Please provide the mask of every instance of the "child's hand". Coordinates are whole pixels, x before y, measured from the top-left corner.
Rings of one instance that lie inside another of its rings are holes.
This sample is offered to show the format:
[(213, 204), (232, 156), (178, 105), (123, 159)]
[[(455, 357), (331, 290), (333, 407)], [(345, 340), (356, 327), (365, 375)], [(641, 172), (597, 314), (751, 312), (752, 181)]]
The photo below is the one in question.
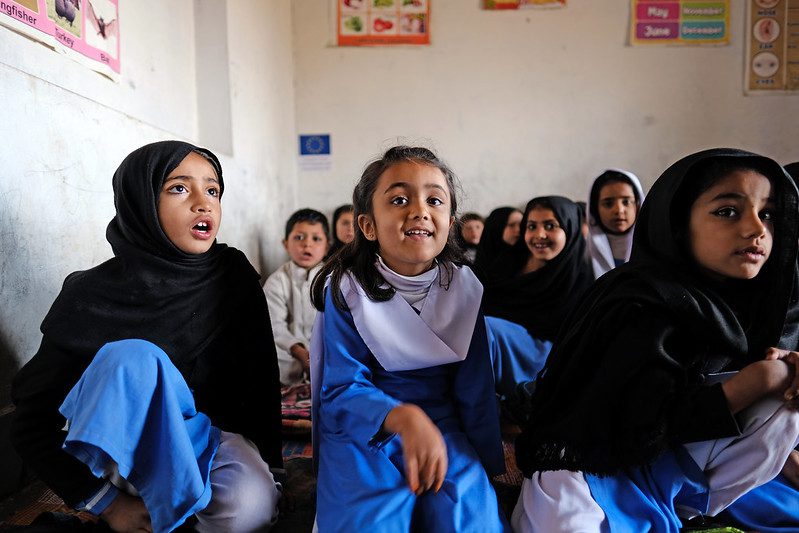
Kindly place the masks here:
[(778, 359), (768, 359), (749, 364), (731, 378), (722, 384), (722, 388), (725, 395), (731, 412), (735, 414), (751, 405), (765, 396), (783, 396), (785, 390), (791, 383), (794, 377), (793, 366), (789, 366), (786, 361)]
[(383, 423), (383, 427), (386, 431), (399, 434), (402, 444), (406, 478), (410, 488), (416, 495), (420, 495), (427, 490), (433, 489), (437, 492), (442, 486), (448, 467), (448, 460), (446, 446), (439, 430), (422, 409), (413, 404), (403, 404), (391, 410)]
[(767, 350), (766, 355), (766, 360), (781, 360), (789, 365), (793, 370), (793, 379), (791, 384), (784, 392), (784, 399), (787, 401), (793, 401), (793, 405), (797, 405), (796, 399), (799, 397), (799, 352), (784, 350), (772, 347)]
[(794, 449), (788, 457), (781, 473), (795, 488), (799, 489), (799, 452)]
[(310, 355), (308, 349), (304, 345), (299, 343), (296, 343), (290, 347), (290, 354), (301, 363), (305, 372), (310, 372)]
[(106, 509), (101, 514), (101, 518), (110, 526), (113, 531), (122, 533), (135, 532), (141, 532), (152, 533), (152, 528), (150, 516), (141, 498), (132, 496), (122, 492), (120, 492)]

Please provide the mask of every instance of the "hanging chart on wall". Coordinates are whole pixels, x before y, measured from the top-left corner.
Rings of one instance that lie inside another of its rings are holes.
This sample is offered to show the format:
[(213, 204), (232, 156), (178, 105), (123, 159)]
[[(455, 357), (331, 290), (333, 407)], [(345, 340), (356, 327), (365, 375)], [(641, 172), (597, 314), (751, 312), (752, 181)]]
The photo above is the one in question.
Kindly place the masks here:
[(747, 4), (745, 88), (746, 93), (786, 91), (799, 91), (799, 0), (747, 0)]
[(41, 42), (116, 81), (120, 72), (120, 56), (118, 0), (0, 0), (0, 24), (16, 31), (34, 40)]
[(724, 45), (729, 44), (730, 0), (707, 1), (687, 0), (659, 1), (655, 0), (631, 0), (630, 41), (631, 45), (654, 45), (661, 44), (691, 46), (716, 45)]
[(512, 0), (508, 1), (498, 0), (483, 0), (482, 5), (483, 9), (488, 10), (514, 10), (536, 8), (556, 8), (565, 7), (567, 0)]
[(430, 0), (337, 0), (337, 45), (342, 46), (416, 45), (430, 45)]

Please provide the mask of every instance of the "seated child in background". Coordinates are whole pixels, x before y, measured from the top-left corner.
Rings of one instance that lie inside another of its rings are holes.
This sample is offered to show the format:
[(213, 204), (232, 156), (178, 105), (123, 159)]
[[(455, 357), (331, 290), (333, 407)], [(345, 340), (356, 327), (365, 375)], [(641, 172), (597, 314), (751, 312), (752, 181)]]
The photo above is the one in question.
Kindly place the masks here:
[(489, 476), (505, 471), (485, 327), (480, 309), (481, 285), (469, 268), (455, 265), (460, 258), (451, 230), (457, 209), (453, 172), (428, 149), (399, 146), (391, 149), (366, 168), (353, 194), (358, 230), (354, 241), (327, 264), (313, 282), (313, 300), (319, 311), (311, 346), (315, 458), (318, 462), (317, 521), (320, 531), (356, 531), (364, 527), (373, 532), (418, 531), (501, 532), (505, 526)]
[(588, 211), (588, 250), (595, 278), (628, 261), (633, 242), (633, 230), (637, 215), (644, 198), (644, 194), (637, 176), (624, 170), (611, 169), (604, 172), (594, 180), (589, 194)]
[(333, 214), (331, 233), (331, 245), (326, 257), (326, 259), (330, 257), (346, 244), (352, 242), (355, 234), (353, 208), (352, 204), (345, 204), (336, 208)]
[(469, 212), (461, 216), (458, 228), (458, 242), (468, 263), (473, 264), (475, 260), (477, 249), (484, 227), (484, 220), (478, 213)]
[(318, 211), (305, 208), (294, 212), (287, 221), (283, 243), (290, 259), (269, 276), (263, 288), (268, 304), (277, 352), (281, 383), (285, 386), (294, 385), (304, 380), (309, 371), (310, 364), (308, 348), (316, 312), (310, 300), (310, 288), (313, 278), (321, 268), (323, 259), (328, 248), (328, 223), (326, 217)]
[(794, 295), (798, 230), (797, 190), (781, 167), (773, 160), (737, 149), (711, 149), (688, 156), (669, 167), (653, 186), (641, 210), (630, 262), (609, 272), (594, 284), (555, 342), (532, 398), (528, 425), (516, 440), (517, 461), (525, 476), (513, 519), (514, 531), (680, 531), (682, 520), (700, 514), (714, 516), (741, 496), (778, 475), (799, 439), (799, 414), (796, 410), (799, 360), (795, 336), (784, 336), (796, 329), (785, 321), (797, 304)]
[(558, 196), (533, 198), (527, 205), (522, 218), (522, 236), (515, 246), (500, 255), (491, 275), (484, 282), (483, 306), (489, 329), (497, 390), (502, 395), (510, 395), (518, 384), (534, 380), (538, 372), (543, 366), (553, 341), (568, 315), (577, 305), (583, 294), (593, 281), (590, 268), (585, 261), (585, 243), (581, 229), (582, 216), (579, 207), (569, 199)]
[(509, 248), (515, 245), (519, 238), (522, 218), (522, 211), (512, 207), (501, 207), (493, 210), (485, 220), (484, 227), (476, 253), (474, 264), (475, 273), (482, 280), (490, 273), (498, 257)]
[(269, 469), (282, 469), (279, 379), (268, 313), (257, 273), (240, 251), (215, 241), (221, 219), (222, 168), (211, 151), (173, 140), (145, 145), (127, 156), (112, 178), (116, 213), (105, 232), (115, 257), (93, 268), (71, 274), (42, 324), (43, 337), (39, 350), (14, 379), (12, 394), (16, 407), (11, 439), (20, 455), (44, 482), (69, 505), (97, 514), (116, 531), (171, 531), (189, 518), (199, 532), (263, 530), (276, 520), (280, 492)]

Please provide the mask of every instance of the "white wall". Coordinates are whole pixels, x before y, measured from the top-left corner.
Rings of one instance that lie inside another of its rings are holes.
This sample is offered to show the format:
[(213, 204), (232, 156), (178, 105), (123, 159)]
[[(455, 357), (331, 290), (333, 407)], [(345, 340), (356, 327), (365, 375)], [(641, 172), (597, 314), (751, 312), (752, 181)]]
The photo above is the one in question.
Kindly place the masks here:
[(588, 180), (610, 165), (637, 172), (647, 188), (666, 167), (681, 156), (705, 148), (723, 145), (741, 147), (771, 155), (784, 163), (799, 159), (799, 96), (743, 97), (745, 1), (732, 1), (732, 42), (726, 47), (698, 48), (668, 47), (643, 48), (626, 46), (630, 2), (626, 0), (570, 0), (564, 10), (494, 12), (480, 11), (478, 0), (432, 0), (432, 43), (429, 47), (331, 48), (331, 12), (329, 0), (302, 0), (294, 3), (297, 128), (300, 133), (331, 133), (334, 164), (330, 172), (299, 172), (301, 203), (329, 210), (347, 199), (366, 162), (396, 142), (423, 143), (436, 149), (461, 177), (466, 199), (463, 206), (485, 212), (501, 204), (522, 205), (535, 195), (558, 193), (584, 200)]
[[(149, 142), (173, 137), (199, 143), (195, 58), (194, 7), (192, 0), (171, 0), (167, 11), (159, 0), (120, 2), (122, 77), (118, 85), (43, 46), (0, 27), (0, 281), (0, 409), (7, 402), (9, 382), (18, 367), (33, 355), (40, 340), (39, 326), (68, 273), (95, 265), (112, 256), (104, 231), (114, 212), (110, 177), (127, 152)], [(276, 267), (282, 258), (277, 244), (284, 215), (295, 207), (295, 143), (291, 17), (291, 0), (236, 0), (227, 4), (232, 153), (219, 153), (225, 173), (226, 189), (220, 240), (244, 250), (256, 268), (265, 271)]]

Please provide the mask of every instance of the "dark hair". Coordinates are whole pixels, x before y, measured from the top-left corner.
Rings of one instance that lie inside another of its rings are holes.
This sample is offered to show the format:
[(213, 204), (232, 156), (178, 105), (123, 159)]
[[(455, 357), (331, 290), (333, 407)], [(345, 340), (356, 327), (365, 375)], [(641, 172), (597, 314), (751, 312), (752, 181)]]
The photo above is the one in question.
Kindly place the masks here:
[(484, 220), (482, 216), (476, 213), (472, 212), (467, 212), (460, 217), (460, 223), (464, 224), (471, 221), (479, 221), (484, 224)]
[[(360, 284), (369, 298), (375, 301), (387, 301), (395, 294), (392, 287), (383, 288), (384, 280), (374, 265), (379, 247), (379, 242), (367, 240), (356, 221), (363, 215), (373, 216), (372, 200), (379, 178), (387, 169), (396, 164), (404, 162), (411, 162), (438, 168), (446, 180), (451, 198), (450, 214), (455, 218), (457, 211), (457, 191), (456, 178), (452, 170), (431, 151), (421, 147), (396, 146), (386, 151), (381, 158), (370, 163), (365, 169), (353, 192), (354, 219), (356, 223), (354, 240), (344, 246), (326, 263), (313, 280), (311, 291), (312, 304), (320, 311), (324, 311), (324, 290), (327, 277), (331, 276), (330, 287), (336, 307), (342, 310), (347, 309), (340, 290), (340, 283), (343, 275), (349, 270)], [(454, 239), (454, 232), (450, 231), (445, 245), (437, 259), (447, 275), (440, 277), (440, 281), (448, 284), (452, 276), (451, 263), (463, 263), (463, 257)]]
[(304, 208), (296, 211), (290, 216), (286, 223), (285, 232), (285, 239), (288, 239), (289, 235), (297, 223), (305, 222), (311, 224), (321, 224), (326, 237), (329, 232), (328, 220), (324, 214), (316, 210), (308, 208)]
[(767, 177), (771, 174), (770, 169), (755, 159), (736, 157), (714, 157), (699, 162), (689, 170), (673, 198), (670, 217), (671, 221), (671, 229), (678, 244), (688, 255), (685, 257), (693, 257), (688, 240), (690, 217), (691, 209), (697, 198), (724, 178), (737, 171), (755, 171)]
[(627, 184), (632, 188), (636, 204), (640, 210), (641, 204), (641, 200), (638, 189), (632, 179), (622, 172), (614, 170), (607, 170), (596, 178), (590, 192), (589, 202), (587, 207), (591, 217), (593, 218), (595, 224), (599, 226), (605, 233), (613, 233), (602, 224), (598, 209), (599, 198), (602, 188), (606, 185), (616, 183), (622, 183)]

